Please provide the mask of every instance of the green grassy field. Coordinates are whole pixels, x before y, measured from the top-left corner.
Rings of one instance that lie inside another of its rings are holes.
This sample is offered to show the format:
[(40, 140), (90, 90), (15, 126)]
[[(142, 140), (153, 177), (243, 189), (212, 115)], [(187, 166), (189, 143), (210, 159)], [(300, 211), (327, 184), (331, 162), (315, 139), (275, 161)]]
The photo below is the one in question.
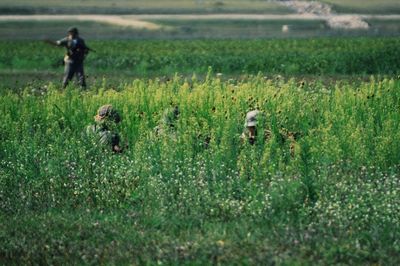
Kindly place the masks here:
[[(118, 87), (122, 84), (141, 77), (156, 77), (171, 78), (176, 72), (189, 77), (194, 73), (203, 78), (210, 67), (216, 72), (223, 73), (227, 80), (231, 77), (261, 73), (267, 76), (282, 75), (286, 77), (317, 76), (328, 76), (332, 77), (341, 76), (352, 79), (352, 74), (356, 77), (364, 77), (372, 74), (394, 76), (400, 74), (400, 67), (398, 59), (400, 46), (397, 38), (323, 38), (319, 39), (246, 40), (201, 40), (187, 41), (97, 41), (87, 40), (88, 45), (97, 51), (88, 55), (86, 69), (92, 86), (101, 86), (105, 76), (108, 86)], [(60, 48), (49, 46), (41, 41), (1, 41), (0, 45), (1, 49), (9, 52), (0, 54), (0, 76), (2, 80), (0, 87), (5, 88), (20, 89), (26, 86), (41, 86), (50, 80), (58, 84), (63, 72), (63, 67), (60, 63), (65, 51)]]
[[(53, 84), (40, 88), (27, 88), (23, 93), (1, 92), (0, 140), (0, 218), (0, 262), (6, 264), (188, 264), (350, 264), (357, 265), (374, 264), (395, 265), (399, 263), (400, 212), (399, 207), (399, 123), (400, 81), (396, 79), (370, 80), (357, 85), (341, 81), (326, 86), (319, 82), (303, 82), (272, 80), (257, 76), (242, 80), (222, 81), (210, 73), (204, 81), (176, 77), (169, 81), (138, 79), (118, 91), (101, 89), (84, 92), (71, 88), (61, 92)], [(83, 134), (86, 125), (91, 123), (98, 106), (110, 102), (122, 113), (123, 121), (119, 128), (122, 138), (130, 145), (122, 155), (113, 155), (90, 141)], [(256, 107), (266, 114), (259, 127), (271, 130), (273, 136), (268, 140), (259, 137), (255, 146), (240, 142), (239, 136), (242, 131), (246, 111)], [(180, 106), (181, 112), (176, 129), (176, 137), (154, 135), (153, 130), (163, 111), (172, 103)], [(300, 133), (301, 137), (296, 141), (293, 156), (290, 151), (291, 143), (281, 136), (283, 129)], [(210, 137), (209, 146), (204, 146), (203, 139)]]
[[(60, 85), (63, 69), (60, 62), (65, 50), (49, 46), (38, 40), (0, 40), (0, 265), (35, 264), (114, 265), (400, 265), (400, 161), (400, 42), (399, 38), (359, 38), (332, 38), (253, 40), (87, 40), (87, 44), (96, 50), (85, 60), (90, 89), (82, 91), (73, 84), (63, 91)], [(93, 118), (100, 105), (111, 103), (121, 113), (122, 121), (117, 127), (125, 148), (123, 154), (114, 154), (85, 134), (87, 125), (94, 123)], [(268, 140), (259, 133), (255, 146), (241, 140), (246, 112), (256, 108), (265, 114), (259, 121), (259, 132), (271, 131)], [(174, 133), (157, 135), (154, 130), (166, 109), (176, 105), (181, 109)], [(113, 39), (110, 32), (119, 29), (109, 26), (98, 30), (96, 23), (80, 24), (84, 36)], [(58, 37), (64, 30), (64, 23), (50, 24), (39, 22), (37, 27), (47, 33), (33, 38)], [(36, 35), (20, 24), (3, 23), (0, 32), (20, 27), (24, 34)], [(205, 32), (208, 24), (192, 22), (185, 26)], [(279, 22), (274, 25), (260, 23), (261, 30), (281, 27)], [(119, 36), (130, 38), (132, 31), (120, 28)], [(235, 26), (220, 22), (220, 27), (227, 31)], [(297, 139), (287, 138), (288, 131), (297, 133)], [(295, 23), (301, 29), (316, 25)], [(249, 30), (250, 24), (241, 23), (242, 31)], [(182, 24), (175, 22), (169, 25), (181, 28)]]
[(291, 11), (275, 3), (259, 0), (245, 1), (247, 0), (224, 0), (220, 1), (216, 0), (154, 0), (143, 1), (133, 0), (117, 0), (113, 1), (101, 0), (87, 0), (83, 1), (73, 0), (69, 1), (53, 0), (24, 0), (20, 1), (2, 0), (0, 3), (0, 14), (23, 14), (46, 13), (50, 14), (59, 13), (65, 13), (116, 14), (149, 13), (213, 13), (217, 12), (240, 13), (244, 13), (248, 12), (255, 13), (274, 13), (278, 14), (291, 13)]

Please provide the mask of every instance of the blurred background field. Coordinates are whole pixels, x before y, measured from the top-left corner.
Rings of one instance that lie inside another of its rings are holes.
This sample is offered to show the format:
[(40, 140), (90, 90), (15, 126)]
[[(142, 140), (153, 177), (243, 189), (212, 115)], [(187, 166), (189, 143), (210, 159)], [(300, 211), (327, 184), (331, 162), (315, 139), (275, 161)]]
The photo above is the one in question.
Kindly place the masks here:
[[(368, 36), (400, 36), (400, 26), (399, 7), (394, 0), (376, 1), (348, 1), (332, 0), (323, 2), (331, 5), (332, 12), (329, 16), (343, 12), (351, 15), (368, 14), (363, 20), (368, 24), (368, 28), (358, 28), (350, 29), (332, 28), (327, 22), (327, 16), (315, 15), (315, 8), (306, 9), (307, 14), (298, 14), (296, 8), (281, 4), (277, 1), (246, 0), (208, 0), (132, 1), (48, 1), (44, 0), (34, 1), (13, 1), (5, 0), (0, 2), (0, 40), (39, 40), (45, 38), (58, 38), (65, 33), (66, 25), (73, 25), (79, 27), (86, 38), (102, 40), (119, 39), (139, 40), (158, 39), (251, 39), (332, 37)], [(32, 14), (40, 16), (35, 18), (29, 16), (17, 18), (18, 14)], [(43, 14), (58, 14), (62, 16), (43, 16)], [(98, 14), (96, 18), (84, 15)], [(393, 16), (379, 17), (375, 15), (395, 15)]]
[[(156, 30), (142, 29), (138, 29), (91, 21), (72, 21), (74, 20), (60, 21), (0, 21), (0, 40), (40, 40), (46, 38), (51, 38), (56, 39), (62, 37), (65, 31), (66, 25), (74, 25), (80, 28), (83, 36), (89, 39), (105, 40), (126, 39), (130, 40), (159, 39), (252, 39), (295, 38), (355, 36), (371, 36), (375, 37), (384, 36), (400, 36), (400, 20), (395, 19), (389, 20), (367, 20), (371, 27), (366, 30), (362, 29), (349, 31), (345, 30), (330, 29), (323, 20), (217, 20), (200, 20), (190, 19), (186, 20), (162, 19), (149, 20), (162, 27)], [(283, 25), (287, 25), (289, 32), (282, 31)]]
[[(400, 21), (397, 16), (381, 18), (371, 16), (363, 20), (368, 24), (368, 29), (338, 29), (330, 27), (324, 17), (305, 17), (286, 7), (270, 1), (149, 1), (143, 4), (136, 1), (99, 2), (85, 1), (77, 1), (69, 3), (57, 1), (51, 3), (52, 12), (63, 14), (75, 14), (72, 9), (76, 8), (85, 13), (85, 8), (92, 8), (96, 4), (94, 13), (106, 13), (101, 10), (111, 8), (109, 14), (113, 15), (102, 22), (101, 17), (85, 20), (85, 16), (64, 18), (56, 16), (43, 19), (26, 17), (14, 21), (3, 16), (0, 20), (0, 39), (4, 51), (13, 51), (2, 54), (1, 74), (3, 78), (2, 87), (20, 87), (34, 80), (47, 80), (56, 81), (60, 79), (62, 51), (42, 44), (43, 39), (58, 39), (64, 36), (66, 28), (73, 25), (78, 27), (90, 46), (98, 51), (89, 55), (87, 73), (94, 84), (103, 79), (129, 81), (139, 77), (172, 76), (176, 72), (186, 75), (196, 74), (204, 77), (209, 66), (227, 75), (252, 74), (258, 73), (292, 75), (329, 75), (333, 77), (355, 75), (367, 76), (373, 74), (393, 75), (398, 72), (397, 64), (391, 65), (398, 54), (398, 47), (392, 44), (400, 34)], [(395, 2), (388, 0), (378, 4), (374, 1), (367, 1), (362, 5), (355, 1), (331, 1), (333, 12), (339, 12), (338, 6), (349, 8), (353, 6), (363, 7), (364, 11), (360, 10), (351, 10), (368, 14), (396, 14)], [(20, 5), (28, 9), (49, 7), (49, 3), (45, 1), (34, 2), (29, 1), (14, 3), (10, 1), (3, 1), (0, 6), (9, 7)], [(113, 17), (123, 21), (133, 21), (133, 25), (120, 25), (120, 20), (113, 24)], [(357, 70), (353, 61), (356, 57), (361, 60)], [(141, 26), (140, 22), (150, 23), (149, 27)], [(117, 6), (128, 13), (118, 12)], [(377, 12), (378, 7), (387, 11)], [(139, 21), (139, 26), (134, 25), (135, 21)], [(175, 12), (166, 12), (165, 8)], [(13, 9), (12, 14), (19, 13)], [(359, 41), (362, 45), (358, 51)], [(355, 41), (351, 38), (362, 38)], [(140, 6), (143, 10), (135, 10)], [(379, 70), (373, 67), (379, 65)]]
[[(294, 12), (293, 11), (278, 4), (274, 1), (258, 0), (150, 0), (146, 1), (130, 0), (116, 0), (112, 1), (102, 0), (87, 0), (83, 1), (75, 0), (66, 1), (58, 0), (21, 0), (17, 1), (7, 0), (0, 1), (0, 14), (61, 14), (70, 13), (93, 14), (95, 13), (100, 14), (165, 13), (171, 13), (173, 14), (182, 13), (268, 13), (285, 14)], [(400, 10), (399, 4), (397, 0), (383, 0), (379, 1), (371, 0), (324, 0), (319, 2), (331, 4), (335, 12), (342, 13), (362, 13), (385, 14), (398, 14)]]
[(102, 0), (87, 0), (83, 1), (75, 0), (67, 1), (57, 0), (53, 1), (47, 0), (24, 0), (20, 1), (2, 0), (0, 4), (0, 13), (5, 14), (33, 14), (37, 13), (42, 14), (61, 14), (70, 13), (93, 14), (127, 14), (141, 13), (150, 14), (169, 13), (173, 14), (186, 13), (238, 13), (275, 13), (279, 14), (286, 13), (290, 13), (291, 11), (273, 2), (258, 0), (222, 0), (150, 0), (146, 1), (130, 0), (118, 0), (114, 1)]
[[(126, 40), (114, 41), (88, 41), (88, 45), (96, 51), (88, 55), (86, 72), (92, 85), (102, 86), (104, 78), (111, 86), (115, 87), (138, 78), (147, 78), (162, 77), (166, 79), (173, 77), (177, 73), (190, 78), (194, 73), (200, 77), (204, 77), (210, 66), (215, 72), (224, 74), (224, 80), (232, 77), (261, 74), (266, 76), (281, 75), (288, 78), (293, 77), (300, 79), (305, 76), (317, 78), (342, 79), (367, 78), (371, 75), (378, 75), (394, 77), (400, 73), (400, 64), (398, 59), (400, 55), (399, 38), (364, 38), (357, 38), (284, 39), (272, 40), (173, 40), (166, 41), (152, 40), (130, 41)], [(34, 84), (40, 86), (50, 81), (58, 83), (62, 76), (63, 68), (62, 63), (63, 49), (49, 46), (45, 43), (38, 41), (1, 41), (0, 46), (5, 53), (0, 54), (0, 77), (2, 77), (1, 88), (21, 89), (28, 84)]]

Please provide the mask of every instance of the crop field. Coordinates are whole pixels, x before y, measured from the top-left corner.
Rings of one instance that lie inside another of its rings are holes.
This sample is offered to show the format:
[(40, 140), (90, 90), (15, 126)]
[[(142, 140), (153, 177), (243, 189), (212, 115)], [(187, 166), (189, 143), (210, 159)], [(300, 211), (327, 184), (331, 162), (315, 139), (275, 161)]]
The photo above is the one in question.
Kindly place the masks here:
[[(327, 77), (344, 76), (348, 78), (367, 77), (371, 75), (385, 75), (393, 77), (400, 74), (400, 63), (398, 59), (400, 54), (400, 44), (398, 38), (323, 38), (319, 39), (245, 40), (225, 40), (139, 41), (88, 41), (88, 45), (96, 51), (89, 54), (87, 61), (87, 72), (91, 85), (97, 87), (107, 85), (107, 87), (120, 88), (125, 83), (130, 83), (136, 78), (144, 77), (170, 79), (176, 72), (190, 78), (194, 73), (203, 78), (210, 66), (216, 73), (224, 73), (224, 79), (235, 78), (252, 74), (263, 73), (268, 76), (281, 75), (291, 77), (313, 76), (323, 80)], [(42, 86), (50, 82), (59, 83), (63, 72), (61, 61), (65, 51), (56, 47), (52, 47), (40, 41), (1, 41), (0, 45), (1, 51), (8, 51), (0, 54), (0, 88), (6, 88), (22, 90), (27, 86)]]
[[(0, 265), (400, 265), (400, 9), (399, 0), (324, 0), (328, 5), (260, 0), (0, 0)], [(60, 40), (71, 25), (77, 27), (91, 50), (85, 59), (85, 72), (88, 88), (82, 89), (74, 81), (62, 89), (65, 49), (52, 46), (48, 40)], [(120, 115), (107, 111), (117, 122), (103, 120), (99, 107), (111, 104)], [(254, 109), (260, 111), (254, 128), (249, 128), (247, 114)]]
[[(400, 248), (400, 113), (399, 38), (320, 38), (275, 40), (87, 41), (95, 51), (86, 58), (89, 90), (82, 91), (73, 84), (64, 90), (60, 89), (62, 51), (38, 41), (1, 41), (0, 59), (0, 264), (42, 264), (197, 265), (212, 264), (307, 265), (311, 264), (398, 265)], [(102, 104), (111, 104), (121, 113), (122, 121), (117, 127), (125, 150), (120, 154), (113, 154), (85, 134), (86, 126), (92, 124), (97, 110)], [(241, 139), (246, 113), (254, 108), (263, 112), (258, 132), (269, 131), (269, 137), (259, 134), (254, 146)], [(169, 134), (157, 134), (155, 129), (159, 124), (165, 109), (179, 105), (180, 113), (173, 131)], [(287, 138), (287, 132), (294, 132), (297, 138)]]
[[(72, 87), (62, 91), (52, 84), (41, 88), (28, 88), (21, 92), (5, 91), (1, 93), (0, 140), (0, 259), (2, 263), (76, 264), (231, 264), (233, 260), (239, 264), (370, 264), (395, 265), (399, 263), (400, 201), (399, 157), (400, 143), (400, 81), (396, 78), (371, 79), (357, 84), (341, 81), (325, 85), (320, 82), (271, 79), (259, 75), (240, 80), (223, 80), (211, 70), (204, 80), (176, 76), (167, 82), (157, 79), (138, 79), (118, 91), (101, 88), (84, 92)], [(93, 143), (83, 133), (99, 106), (110, 102), (121, 112), (123, 120), (119, 127), (126, 149), (123, 154), (112, 154)], [(254, 146), (240, 140), (246, 111), (258, 107), (265, 115), (259, 126), (272, 132), (269, 139), (259, 138)], [(173, 135), (156, 135), (154, 131), (163, 111), (172, 105), (178, 105), (181, 112)], [(293, 143), (281, 137), (284, 130), (298, 132), (300, 137)]]

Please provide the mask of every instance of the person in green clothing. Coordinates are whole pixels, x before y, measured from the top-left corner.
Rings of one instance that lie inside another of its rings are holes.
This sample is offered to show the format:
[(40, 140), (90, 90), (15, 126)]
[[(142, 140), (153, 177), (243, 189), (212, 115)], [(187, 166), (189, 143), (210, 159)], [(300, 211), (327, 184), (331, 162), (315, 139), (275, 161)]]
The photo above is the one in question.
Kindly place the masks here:
[(121, 122), (121, 118), (118, 112), (112, 107), (114, 106), (107, 104), (109, 105), (104, 105), (99, 108), (97, 114), (94, 118), (96, 124), (90, 125), (86, 128), (86, 132), (87, 136), (93, 137), (94, 141), (102, 146), (110, 148), (113, 152), (117, 153), (121, 153), (123, 150), (120, 143), (121, 140), (116, 128), (117, 124)]

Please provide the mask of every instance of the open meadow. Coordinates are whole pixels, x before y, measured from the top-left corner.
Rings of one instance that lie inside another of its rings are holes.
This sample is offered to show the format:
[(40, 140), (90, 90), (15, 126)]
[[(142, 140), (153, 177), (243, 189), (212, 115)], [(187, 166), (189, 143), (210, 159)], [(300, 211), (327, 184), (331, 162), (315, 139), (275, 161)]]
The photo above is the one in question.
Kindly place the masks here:
[[(93, 78), (90, 91), (81, 91), (73, 86), (61, 91), (56, 75), (62, 70), (51, 64), (60, 58), (60, 50), (48, 50), (41, 42), (2, 42), (1, 66), (2, 76), (0, 131), (0, 218), (0, 259), (1, 263), (74, 264), (221, 264), (268, 264), (398, 264), (400, 247), (399, 185), (400, 117), (399, 47), (397, 38), (377, 39), (340, 39), (249, 41), (197, 41), (89, 42), (97, 52), (88, 56), (88, 75), (104, 75), (97, 84)], [(116, 155), (99, 147), (83, 134), (86, 126), (92, 122), (98, 106), (112, 103), (123, 114), (119, 129), (126, 147), (124, 154)], [(245, 113), (255, 107), (265, 113), (262, 128), (272, 132), (268, 141), (260, 137), (255, 146), (240, 142)], [(153, 132), (164, 110), (172, 105), (178, 105), (181, 111), (174, 136), (158, 136)], [(294, 144), (281, 137), (284, 131), (297, 132), (300, 136)], [(18, 83), (20, 77), (43, 73), (36, 81)]]
[[(65, 1), (57, 0), (1, 0), (0, 5), (0, 265), (400, 265), (400, 11), (397, 0), (359, 1), (326, 0), (320, 9), (304, 14), (276, 1), (246, 0), (156, 0), (152, 1), (104, 0)], [(68, 26), (76, 26), (91, 50), (84, 60), (88, 87), (83, 89), (73, 82), (62, 88), (64, 50), (43, 41), (62, 39)], [(104, 145), (104, 134), (90, 134), (98, 126), (111, 131), (122, 151)], [(119, 114), (114, 116), (115, 123), (104, 122), (99, 107), (110, 103)], [(256, 119), (255, 139), (250, 139), (247, 113), (252, 110), (262, 111)], [(331, 5), (331, 13), (320, 15), (326, 3)]]
[[(43, 90), (25, 90), (22, 94), (3, 93), (1, 97), (1, 195), (2, 236), (1, 257), (5, 262), (49, 264), (68, 263), (199, 263), (211, 262), (228, 263), (233, 260), (243, 263), (356, 263), (398, 264), (399, 203), (398, 152), (400, 148), (399, 123), (399, 81), (394, 79), (372, 80), (355, 86), (342, 81), (327, 87), (319, 83), (270, 80), (258, 75), (242, 81), (222, 81), (210, 74), (204, 81), (186, 80), (176, 77), (168, 82), (137, 80), (120, 91), (101, 90), (83, 93), (73, 88), (61, 92), (51, 85)], [(124, 154), (116, 155), (106, 152), (83, 136), (83, 131), (100, 104), (111, 103), (122, 111), (123, 121), (120, 127), (124, 140), (129, 146)], [(245, 112), (256, 107), (267, 114), (262, 126), (272, 131), (272, 138), (266, 142), (261, 137), (255, 147), (239, 141)], [(181, 111), (176, 138), (155, 136), (153, 131), (162, 113), (171, 103), (180, 105)], [(294, 156), (289, 153), (289, 143), (280, 138), (282, 129), (299, 132), (301, 136), (296, 145)], [(205, 136), (210, 137), (210, 143), (205, 147)]]
[[(86, 61), (87, 65), (86, 71), (92, 87), (106, 86), (106, 88), (122, 89), (126, 83), (130, 83), (137, 78), (159, 78), (163, 80), (171, 79), (177, 73), (189, 78), (196, 73), (201, 79), (205, 76), (210, 66), (215, 73), (224, 73), (223, 79), (235, 78), (240, 80), (241, 76), (262, 74), (271, 77), (278, 75), (286, 77), (327, 80), (346, 79), (354, 80), (367, 78), (371, 75), (377, 75), (394, 77), (400, 73), (400, 43), (399, 38), (331, 38), (309, 39), (253, 40), (209, 40), (151, 41), (145, 40), (132, 42), (124, 40), (116, 41), (88, 41), (88, 45), (96, 51), (89, 54)], [(64, 53), (63, 49), (52, 47), (42, 41), (0, 41), (1, 51), (8, 51), (0, 54), (0, 76), (2, 80), (0, 88), (22, 90), (27, 87), (41, 87), (51, 82), (59, 84), (63, 74), (62, 58)]]

